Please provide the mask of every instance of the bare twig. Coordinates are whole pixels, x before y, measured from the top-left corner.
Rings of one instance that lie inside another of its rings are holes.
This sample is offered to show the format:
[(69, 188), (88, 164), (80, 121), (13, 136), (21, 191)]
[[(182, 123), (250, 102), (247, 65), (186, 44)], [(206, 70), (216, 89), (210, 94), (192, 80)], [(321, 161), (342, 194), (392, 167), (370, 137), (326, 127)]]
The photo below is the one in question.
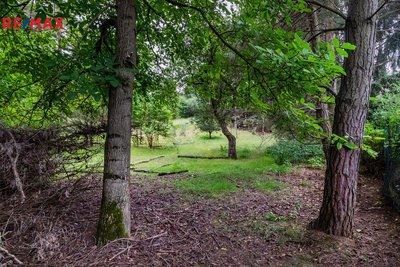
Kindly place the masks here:
[(126, 251), (131, 249), (131, 248), (135, 246), (136, 245), (132, 245), (128, 246), (122, 250), (118, 253), (114, 255), (114, 256), (109, 259), (109, 261), (111, 261)]
[(0, 123), (0, 124), (1, 129), (7, 133), (10, 137), (12, 142), (8, 142), (4, 144), (0, 142), (0, 152), (2, 152), (6, 154), (9, 159), (10, 160), (13, 173), (15, 180), (15, 184), (17, 189), (21, 196), (21, 200), (22, 204), (25, 201), (26, 197), (23, 189), (23, 185), (17, 168), (17, 165), (19, 157), (19, 148), (18, 144), (15, 139), (13, 134), (4, 126)]
[(16, 256), (12, 254), (4, 248), (2, 247), (0, 247), (0, 252), (4, 253), (5, 254), (9, 257), (13, 259), (12, 260), (16, 263), (20, 265), (23, 265), (23, 262), (19, 260)]

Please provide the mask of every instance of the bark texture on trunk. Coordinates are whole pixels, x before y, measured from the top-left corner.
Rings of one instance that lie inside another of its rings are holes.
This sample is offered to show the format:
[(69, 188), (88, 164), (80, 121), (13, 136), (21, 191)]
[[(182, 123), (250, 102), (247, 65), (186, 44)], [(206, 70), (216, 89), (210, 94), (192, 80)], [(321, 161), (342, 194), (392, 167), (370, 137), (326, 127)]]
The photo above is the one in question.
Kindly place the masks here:
[(117, 56), (119, 72), (118, 73), (120, 84), (117, 88), (110, 87), (109, 92), (108, 115), (108, 122), (105, 146), (104, 173), (103, 180), (103, 190), (99, 221), (97, 231), (97, 243), (102, 244), (115, 239), (129, 236), (131, 223), (130, 212), (130, 192), (129, 194), (131, 132), (132, 95), (134, 75), (131, 69), (136, 65), (136, 17), (135, 2), (132, 0), (117, 0)]
[[(377, 7), (377, 0), (350, 0), (345, 35), (346, 41), (356, 45), (357, 49), (349, 53), (349, 57), (345, 59), (344, 66), (347, 75), (342, 77), (341, 87), (336, 100), (335, 114), (333, 126), (333, 133), (342, 137), (349, 136), (349, 140), (361, 147), (364, 131), (364, 127), (368, 109), (373, 74), (376, 33), (376, 18), (366, 19), (373, 14)], [(351, 150), (344, 147), (338, 151), (337, 146), (330, 146), (325, 181), (323, 201), (318, 218), (314, 223), (314, 227), (329, 234), (344, 236), (351, 236), (353, 228), (359, 165), (360, 148)]]
[[(331, 126), (330, 118), (329, 109), (328, 105), (324, 102), (323, 98), (324, 94), (320, 93), (316, 102), (316, 112), (315, 117), (319, 120), (319, 124), (323, 131), (326, 136), (321, 137), (321, 141), (326, 161), (328, 160), (329, 150), (330, 145), (328, 136), (330, 136), (332, 131)], [(308, 21), (309, 28), (309, 32), (310, 36), (316, 36), (317, 30), (318, 20), (317, 11), (313, 9), (313, 12), (309, 14)], [(320, 40), (319, 35), (311, 41), (311, 46), (314, 51), (316, 51)], [(312, 6), (310, 3), (309, 6), (312, 10)]]
[(211, 104), (214, 115), (221, 129), (221, 130), (224, 135), (228, 140), (228, 158), (231, 159), (237, 159), (236, 144), (236, 138), (229, 130), (227, 125), (225, 116), (222, 116), (219, 112), (217, 104), (215, 100), (211, 99)]

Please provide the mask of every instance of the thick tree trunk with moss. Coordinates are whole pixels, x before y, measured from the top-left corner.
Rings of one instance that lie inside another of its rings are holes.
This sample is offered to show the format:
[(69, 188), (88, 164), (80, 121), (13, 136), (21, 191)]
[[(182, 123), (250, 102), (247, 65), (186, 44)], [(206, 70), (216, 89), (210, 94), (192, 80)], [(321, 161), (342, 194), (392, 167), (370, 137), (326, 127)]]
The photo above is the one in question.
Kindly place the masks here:
[(117, 88), (110, 87), (109, 92), (108, 115), (108, 122), (105, 146), (104, 174), (103, 179), (103, 190), (99, 221), (97, 231), (97, 243), (102, 244), (115, 239), (129, 236), (131, 223), (130, 212), (130, 193), (129, 189), (130, 167), (130, 149), (132, 102), (132, 95), (134, 76), (132, 69), (136, 63), (136, 17), (135, 2), (132, 0), (117, 0), (117, 56), (119, 72), (118, 74), (120, 83)]
[[(335, 115), (333, 126), (333, 133), (342, 137), (349, 136), (349, 141), (361, 147), (368, 108), (373, 74), (376, 33), (376, 18), (368, 19), (377, 8), (377, 0), (351, 0), (349, 6), (348, 17), (346, 21), (345, 31), (346, 41), (356, 45), (357, 49), (349, 53), (349, 57), (345, 59), (344, 68), (347, 74), (342, 77), (341, 87), (336, 99)], [(352, 150), (344, 147), (339, 150), (336, 146), (330, 146), (325, 181), (323, 201), (318, 219), (314, 223), (314, 227), (329, 234), (344, 236), (351, 236), (353, 228), (359, 165), (360, 148)]]
[(231, 159), (237, 159), (236, 144), (236, 138), (229, 130), (227, 125), (226, 118), (225, 116), (221, 115), (218, 109), (217, 103), (215, 100), (211, 99), (211, 101), (210, 101), (214, 115), (220, 127), (222, 132), (227, 139), (228, 141), (228, 158)]

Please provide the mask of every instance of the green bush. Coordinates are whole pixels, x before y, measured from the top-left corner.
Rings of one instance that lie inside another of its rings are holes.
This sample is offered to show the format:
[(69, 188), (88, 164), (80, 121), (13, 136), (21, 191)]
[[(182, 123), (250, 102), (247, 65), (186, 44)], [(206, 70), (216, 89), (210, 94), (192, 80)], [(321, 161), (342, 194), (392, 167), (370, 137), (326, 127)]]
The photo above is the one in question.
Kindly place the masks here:
[(274, 144), (268, 148), (267, 153), (272, 156), (279, 165), (295, 163), (304, 163), (309, 164), (310, 162), (313, 164), (318, 163), (316, 162), (323, 163), (324, 161), (324, 155), (321, 144), (311, 144), (301, 143), (295, 140), (291, 140), (281, 139)]
[(189, 118), (195, 116), (196, 111), (198, 108), (198, 101), (196, 97), (190, 96), (188, 97), (183, 95), (179, 97), (178, 109), (180, 118)]

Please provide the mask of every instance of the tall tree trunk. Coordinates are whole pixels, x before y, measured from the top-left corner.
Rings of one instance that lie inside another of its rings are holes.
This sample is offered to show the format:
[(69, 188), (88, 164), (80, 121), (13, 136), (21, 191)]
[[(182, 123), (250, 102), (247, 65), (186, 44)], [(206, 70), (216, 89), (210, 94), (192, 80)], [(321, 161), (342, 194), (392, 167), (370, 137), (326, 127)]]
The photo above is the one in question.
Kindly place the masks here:
[(103, 244), (108, 241), (123, 237), (128, 237), (130, 233), (131, 218), (130, 217), (130, 193), (129, 193), (131, 133), (132, 95), (134, 75), (131, 69), (136, 65), (136, 12), (134, 0), (117, 0), (117, 56), (119, 72), (118, 76), (120, 83), (117, 88), (110, 87), (109, 92), (108, 115), (108, 122), (105, 146), (104, 175), (103, 178), (103, 190), (99, 220), (97, 232), (97, 240), (98, 244)]
[(231, 159), (237, 159), (236, 144), (236, 138), (229, 130), (226, 121), (225, 117), (220, 114), (218, 110), (217, 104), (215, 100), (211, 99), (211, 104), (214, 115), (220, 127), (222, 132), (228, 140), (228, 158)]
[[(319, 120), (319, 124), (322, 129), (325, 136), (322, 137), (321, 140), (326, 161), (328, 161), (329, 148), (330, 146), (329, 137), (332, 131), (331, 129), (331, 125), (328, 105), (324, 101), (324, 93), (319, 93), (317, 97), (316, 103), (316, 112), (315, 117)], [(310, 36), (316, 36), (318, 22), (317, 11), (313, 10), (309, 15), (308, 19), (308, 23)], [(311, 46), (314, 51), (316, 51), (318, 46), (318, 41), (319, 43), (320, 39), (317, 35), (311, 42)], [(309, 4), (309, 7), (312, 8), (312, 4)]]
[[(349, 140), (361, 147), (368, 108), (373, 74), (375, 45), (376, 39), (376, 18), (368, 19), (377, 8), (377, 0), (351, 0), (349, 6), (345, 29), (345, 40), (356, 45), (357, 49), (349, 53), (349, 57), (344, 61), (344, 68), (347, 74), (342, 77), (341, 87), (336, 100), (335, 114), (333, 126), (333, 133), (342, 137), (349, 136)], [(330, 146), (325, 181), (323, 201), (318, 218), (314, 223), (314, 227), (330, 234), (344, 236), (351, 236), (354, 220), (359, 164), (360, 148), (352, 150), (344, 147), (338, 151), (337, 146)]]

